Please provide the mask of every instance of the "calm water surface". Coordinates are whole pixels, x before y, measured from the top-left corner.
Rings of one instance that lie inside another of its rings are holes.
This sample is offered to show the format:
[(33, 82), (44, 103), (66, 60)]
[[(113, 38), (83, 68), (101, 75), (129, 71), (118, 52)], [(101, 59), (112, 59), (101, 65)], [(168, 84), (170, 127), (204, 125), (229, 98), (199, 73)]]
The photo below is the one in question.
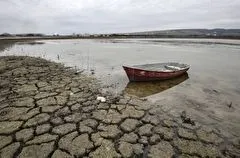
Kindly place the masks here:
[[(84, 71), (89, 74), (93, 72), (96, 77), (107, 87), (111, 86), (112, 90), (116, 93), (123, 92), (141, 97), (146, 97), (151, 101), (162, 106), (166, 110), (174, 115), (178, 115), (184, 109), (194, 118), (205, 124), (209, 124), (221, 130), (227, 135), (234, 136), (240, 136), (240, 56), (240, 41), (236, 40), (197, 39), (129, 39), (117, 40), (50, 40), (42, 41), (35, 45), (29, 45), (25, 43), (19, 43), (0, 52), (0, 55), (26, 55), (46, 58)], [(126, 75), (121, 66), (126, 64), (127, 65), (141, 64), (161, 62), (166, 62), (170, 61), (179, 62), (189, 64), (191, 67), (188, 74), (177, 79), (160, 82), (136, 83), (129, 83)], [(231, 104), (231, 109), (227, 106)]]

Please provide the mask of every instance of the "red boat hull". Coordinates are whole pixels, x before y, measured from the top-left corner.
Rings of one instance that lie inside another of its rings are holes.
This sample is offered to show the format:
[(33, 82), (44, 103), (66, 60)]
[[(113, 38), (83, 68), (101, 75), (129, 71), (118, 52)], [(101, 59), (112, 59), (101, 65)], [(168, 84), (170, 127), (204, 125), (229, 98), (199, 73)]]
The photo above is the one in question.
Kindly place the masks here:
[(168, 72), (154, 71), (150, 71), (139, 69), (123, 66), (124, 69), (130, 81), (149, 81), (160, 80), (164, 80), (174, 78), (178, 76), (180, 76), (184, 74), (189, 68), (189, 67), (185, 69), (176, 71)]

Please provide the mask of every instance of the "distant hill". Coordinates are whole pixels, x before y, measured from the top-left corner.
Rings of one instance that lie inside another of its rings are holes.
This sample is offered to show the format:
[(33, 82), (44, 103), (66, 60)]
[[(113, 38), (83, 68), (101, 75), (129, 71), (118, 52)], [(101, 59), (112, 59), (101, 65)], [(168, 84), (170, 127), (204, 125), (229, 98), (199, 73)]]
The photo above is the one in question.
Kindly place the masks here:
[(65, 39), (86, 38), (217, 38), (236, 39), (240, 39), (240, 29), (222, 29), (216, 28), (218, 29), (180, 29), (170, 30), (150, 31), (137, 32), (129, 33), (122, 33), (102, 34), (78, 34), (62, 35), (56, 34), (58, 35), (52, 34), (54, 35), (47, 35), (39, 33), (14, 34), (6, 33), (0, 34), (0, 40), (3, 39), (55, 39)]
[(143, 36), (148, 36), (171, 37), (233, 37), (240, 38), (240, 29), (178, 29), (174, 30), (170, 30), (154, 31), (137, 32), (131, 33), (127, 33), (123, 35)]
[(4, 34), (0, 34), (0, 37), (11, 37), (15, 36), (20, 37), (42, 37), (46, 35), (39, 33), (31, 33), (21, 34), (17, 34), (3, 33)]

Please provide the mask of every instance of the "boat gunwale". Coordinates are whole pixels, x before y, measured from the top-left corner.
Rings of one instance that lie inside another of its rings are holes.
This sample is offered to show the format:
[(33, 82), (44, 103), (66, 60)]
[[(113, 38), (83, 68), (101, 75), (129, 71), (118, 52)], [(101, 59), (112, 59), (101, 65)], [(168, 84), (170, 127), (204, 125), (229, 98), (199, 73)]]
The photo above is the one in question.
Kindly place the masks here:
[[(125, 70), (125, 68), (138, 70), (143, 71), (152, 72), (167, 73), (172, 73), (182, 71), (184, 71), (190, 68), (190, 65), (181, 63), (177, 63), (177, 64), (181, 64), (187, 66), (185, 68), (177, 70), (166, 70), (168, 71), (161, 70), (163, 71), (152, 70), (142, 69), (134, 66), (140, 66), (142, 65), (138, 65), (128, 66), (124, 65), (122, 66)], [(151, 64), (150, 63), (149, 65), (160, 64), (168, 64), (166, 63), (155, 63)], [(143, 64), (143, 65), (147, 65), (149, 64)], [(172, 63), (174, 62), (170, 62), (168, 63)]]

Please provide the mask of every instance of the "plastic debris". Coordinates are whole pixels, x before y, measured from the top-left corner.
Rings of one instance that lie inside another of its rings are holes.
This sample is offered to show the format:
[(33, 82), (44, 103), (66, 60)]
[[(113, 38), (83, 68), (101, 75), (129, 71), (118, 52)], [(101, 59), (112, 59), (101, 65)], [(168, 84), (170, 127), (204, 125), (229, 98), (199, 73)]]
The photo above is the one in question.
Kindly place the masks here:
[(102, 102), (106, 102), (106, 98), (104, 97), (98, 96), (97, 99), (98, 100)]

